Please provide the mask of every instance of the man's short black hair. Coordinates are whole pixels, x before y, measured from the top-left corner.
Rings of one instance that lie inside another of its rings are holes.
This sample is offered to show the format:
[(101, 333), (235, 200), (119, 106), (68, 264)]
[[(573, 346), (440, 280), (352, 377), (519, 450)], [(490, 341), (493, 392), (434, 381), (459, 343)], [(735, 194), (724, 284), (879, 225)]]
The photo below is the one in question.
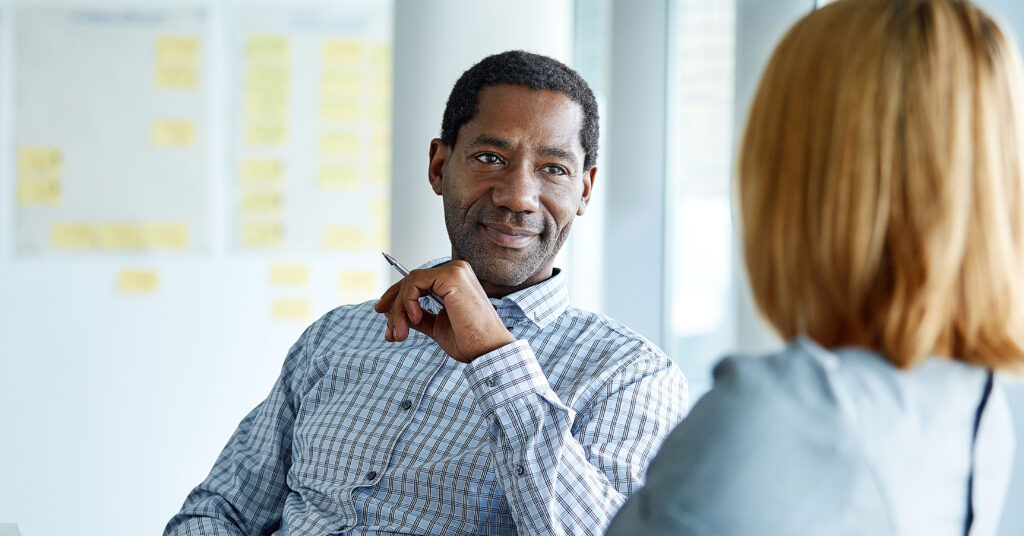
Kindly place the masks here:
[(542, 55), (516, 50), (488, 56), (463, 73), (452, 89), (444, 112), (441, 130), (441, 139), (450, 147), (454, 147), (461, 127), (476, 116), (479, 91), (486, 86), (504, 84), (527, 86), (535, 90), (549, 90), (564, 94), (582, 106), (584, 116), (580, 132), (580, 142), (585, 152), (584, 169), (588, 170), (596, 163), (598, 148), (599, 122), (597, 102), (589, 86), (579, 74), (559, 61)]

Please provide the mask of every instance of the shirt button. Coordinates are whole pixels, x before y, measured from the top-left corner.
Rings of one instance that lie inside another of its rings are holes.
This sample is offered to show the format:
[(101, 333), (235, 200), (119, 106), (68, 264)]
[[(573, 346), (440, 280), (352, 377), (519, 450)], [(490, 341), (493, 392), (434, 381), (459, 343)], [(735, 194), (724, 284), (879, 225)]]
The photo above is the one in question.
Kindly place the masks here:
[(521, 476), (525, 474), (525, 468), (521, 465), (516, 465), (515, 470), (516, 475)]
[(486, 380), (486, 384), (490, 387), (494, 387), (498, 385), (500, 378), (498, 375), (494, 375)]
[(514, 325), (512, 324), (510, 324), (505, 326), (507, 330), (511, 331), (512, 329), (513, 331)]
[(366, 475), (367, 480), (373, 480), (378, 476), (376, 471), (369, 471)]
[(407, 399), (402, 402), (401, 402), (400, 406), (402, 410), (407, 410), (411, 408), (412, 404), (411, 400)]

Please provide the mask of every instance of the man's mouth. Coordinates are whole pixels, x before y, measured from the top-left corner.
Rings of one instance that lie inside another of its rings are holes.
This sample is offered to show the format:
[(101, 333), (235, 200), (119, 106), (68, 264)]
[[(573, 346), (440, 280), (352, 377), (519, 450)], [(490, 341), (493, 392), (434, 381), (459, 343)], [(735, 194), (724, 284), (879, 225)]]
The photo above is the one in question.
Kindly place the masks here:
[(527, 246), (537, 237), (538, 233), (528, 229), (520, 228), (498, 223), (484, 223), (483, 226), (486, 234), (494, 243), (502, 247), (511, 248), (521, 248)]

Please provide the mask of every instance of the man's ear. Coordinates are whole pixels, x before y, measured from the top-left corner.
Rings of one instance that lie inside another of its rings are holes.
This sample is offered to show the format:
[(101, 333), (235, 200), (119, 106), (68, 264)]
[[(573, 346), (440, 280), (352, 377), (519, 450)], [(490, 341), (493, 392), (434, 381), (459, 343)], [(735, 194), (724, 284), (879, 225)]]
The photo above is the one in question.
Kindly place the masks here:
[(586, 209), (590, 199), (594, 183), (596, 179), (597, 167), (595, 166), (590, 168), (587, 172), (583, 174), (583, 190), (577, 212), (577, 216), (582, 216)]
[(451, 153), (451, 148), (441, 139), (436, 138), (431, 141), (429, 151), (428, 178), (434, 192), (438, 195), (442, 195), (442, 180), (444, 167)]

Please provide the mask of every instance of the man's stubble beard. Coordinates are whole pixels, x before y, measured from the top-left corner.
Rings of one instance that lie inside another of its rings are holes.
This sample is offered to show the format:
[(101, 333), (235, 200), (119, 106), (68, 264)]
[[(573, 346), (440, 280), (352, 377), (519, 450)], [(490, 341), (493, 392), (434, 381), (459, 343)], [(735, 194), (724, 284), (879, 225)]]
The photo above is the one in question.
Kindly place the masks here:
[[(519, 213), (501, 207), (487, 207), (477, 214), (473, 221), (467, 221), (464, 217), (468, 212), (467, 208), (457, 204), (445, 195), (444, 200), (445, 220), (454, 256), (469, 263), (479, 280), (506, 287), (517, 287), (531, 278), (543, 267), (553, 260), (564, 243), (572, 224), (571, 219), (557, 236), (550, 236), (549, 230), (550, 226), (540, 215)], [(522, 250), (518, 259), (495, 258), (488, 253), (482, 242), (480, 220), (503, 223), (529, 229), (538, 232), (536, 244)]]

